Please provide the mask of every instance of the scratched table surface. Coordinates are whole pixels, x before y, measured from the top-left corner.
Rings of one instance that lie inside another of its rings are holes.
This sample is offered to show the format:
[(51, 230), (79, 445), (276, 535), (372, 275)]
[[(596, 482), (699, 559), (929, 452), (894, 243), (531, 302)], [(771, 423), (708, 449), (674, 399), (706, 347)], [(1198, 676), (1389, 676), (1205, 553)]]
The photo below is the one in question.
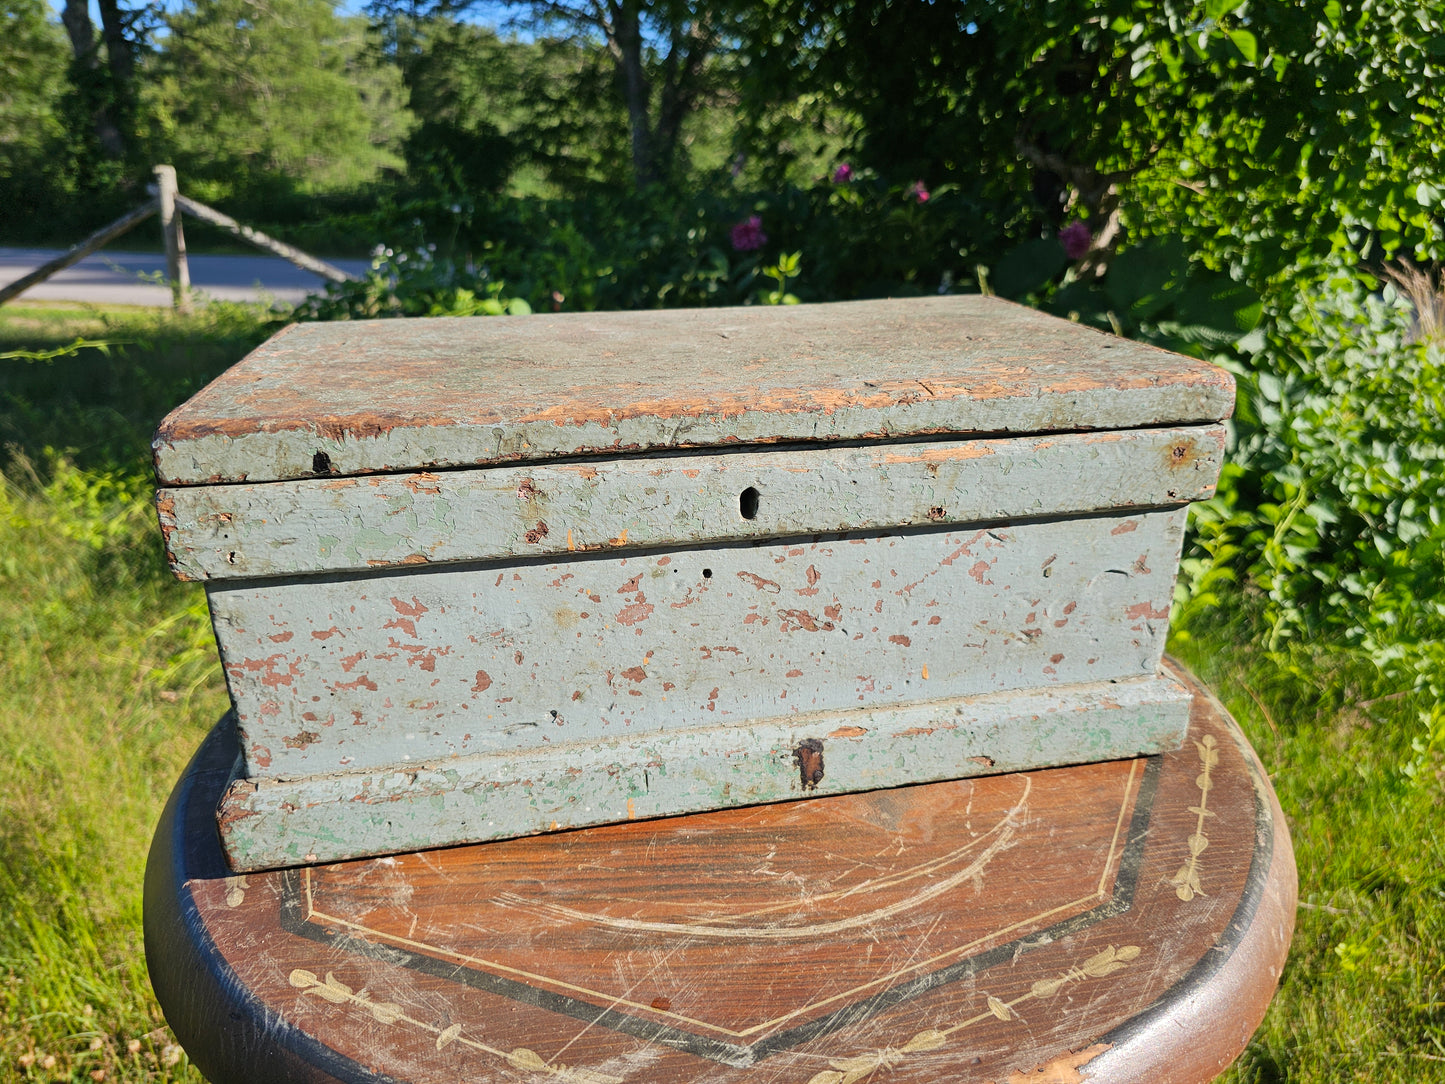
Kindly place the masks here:
[(178, 1038), (211, 1081), (513, 1081), (600, 1084), (730, 1081), (836, 1084), (870, 1081), (1206, 1081), (1222, 1071), (1244, 1046), (1272, 996), (1292, 934), (1296, 875), (1287, 832), (1270, 784), (1232, 721), (1207, 692), (1175, 668), (1197, 694), (1185, 746), (1166, 755), (875, 791), (596, 828), (535, 838), (236, 876), (223, 867), (212, 814), (236, 752), (233, 730), (222, 721), (175, 790), (154, 842), (146, 882), (146, 944), (153, 985)]

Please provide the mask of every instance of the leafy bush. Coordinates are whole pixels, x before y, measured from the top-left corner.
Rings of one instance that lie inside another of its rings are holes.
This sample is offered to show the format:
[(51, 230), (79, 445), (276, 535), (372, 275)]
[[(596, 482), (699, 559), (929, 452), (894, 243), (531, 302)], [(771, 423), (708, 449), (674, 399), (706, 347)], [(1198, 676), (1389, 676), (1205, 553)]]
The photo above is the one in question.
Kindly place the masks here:
[[(1246, 365), (1234, 364), (1239, 386), (1234, 447), (1216, 498), (1197, 508), (1193, 545), (1184, 562), (1181, 595), (1187, 606), (1209, 605), (1220, 581), (1238, 574), (1263, 595), (1267, 648), (1276, 652), (1293, 638), (1328, 637), (1363, 653), (1394, 677), (1445, 697), (1445, 377), (1445, 339), (1421, 335), (1414, 304), (1394, 284), (1371, 294), (1355, 275), (1343, 270), (1326, 279), (1317, 292), (1303, 292), (1269, 327), (1263, 346)], [(1426, 719), (1432, 734), (1439, 733), (1441, 718)]]
[(725, 176), (703, 191), (593, 189), (568, 199), (472, 197), (414, 198), (384, 203), (373, 212), (326, 225), (330, 231), (383, 240), (376, 272), (364, 285), (336, 287), (305, 305), (305, 318), (468, 313), (468, 305), (517, 297), (536, 310), (582, 311), (763, 303), (779, 292), (777, 271), (793, 253), (800, 259), (787, 273), (788, 288), (801, 301), (946, 292), (956, 279), (971, 280), (975, 263), (990, 258), (1003, 233), (988, 210), (946, 186), (930, 192), (919, 182), (890, 185), (869, 173), (848, 171), (846, 181), (821, 180), (807, 187), (787, 186), (772, 192), (742, 192)]
[[(1263, 302), (1255, 291), (1229, 274), (1203, 266), (1183, 243), (1172, 239), (1150, 239), (1131, 243), (1118, 252), (1092, 247), (1087, 226), (1077, 222), (1056, 235), (1027, 240), (1007, 250), (989, 272), (992, 287), (1002, 296), (1035, 304), (1049, 312), (1196, 357), (1207, 357), (1230, 347), (1256, 328), (1263, 314)], [(1079, 242), (1078, 258), (1072, 260), (1067, 250), (1071, 241)], [(1082, 230), (1082, 236), (1068, 237), (1070, 230)]]
[(525, 315), (532, 310), (522, 298), (502, 299), (504, 283), (491, 280), (485, 269), (460, 268), (450, 261), (434, 259), (434, 245), (405, 252), (379, 246), (374, 252), (371, 270), (360, 280), (329, 284), (324, 294), (312, 295), (293, 312), (300, 320), (334, 320), (424, 316)]

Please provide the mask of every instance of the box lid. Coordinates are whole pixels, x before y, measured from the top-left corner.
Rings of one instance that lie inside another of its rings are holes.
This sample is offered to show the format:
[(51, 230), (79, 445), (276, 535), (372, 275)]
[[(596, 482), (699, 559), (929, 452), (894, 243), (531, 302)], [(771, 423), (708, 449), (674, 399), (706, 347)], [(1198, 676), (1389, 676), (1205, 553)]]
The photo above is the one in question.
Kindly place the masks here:
[(487, 465), (581, 455), (774, 443), (1118, 429), (1217, 421), (1233, 409), (1233, 378), (1218, 368), (999, 300), (976, 295), (783, 307), (537, 315), (524, 318), (386, 320), (294, 325), (281, 332), (165, 418), (153, 442), (158, 479), (166, 485), (194, 485)]

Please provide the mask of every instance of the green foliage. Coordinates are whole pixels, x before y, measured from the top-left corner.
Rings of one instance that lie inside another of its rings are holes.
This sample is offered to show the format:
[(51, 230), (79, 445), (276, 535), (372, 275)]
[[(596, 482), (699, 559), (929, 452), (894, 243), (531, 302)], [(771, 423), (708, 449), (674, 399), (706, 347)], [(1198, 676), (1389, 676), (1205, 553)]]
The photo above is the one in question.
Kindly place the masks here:
[[(630, 184), (639, 190), (684, 179), (688, 164), (688, 142), (699, 134), (691, 123), (700, 106), (715, 99), (727, 82), (727, 65), (716, 62), (718, 52), (731, 45), (740, 6), (716, 3), (701, 5), (664, 0), (618, 0), (607, 5), (529, 0), (484, 4), (474, 0), (373, 0), (368, 11), (389, 31), (411, 84), (421, 90), (438, 89), (446, 116), (440, 123), (455, 127), (457, 105), (465, 106), (469, 88), (485, 83), (502, 113), (528, 117), (526, 125), (512, 128), (521, 146), (539, 141), (562, 152), (545, 164), (545, 173), (591, 174), (609, 184)], [(525, 27), (532, 42), (510, 41), (500, 48), (490, 31), (461, 30), (455, 19), (467, 11)], [(615, 140), (615, 157), (598, 159), (588, 152)], [(477, 60), (487, 52), (503, 61), (490, 72)], [(437, 86), (436, 76), (449, 68), (451, 77)], [(511, 72), (521, 78), (510, 84), (499, 81)], [(486, 125), (498, 125), (500, 118), (488, 116)]]
[(82, 350), (97, 350), (107, 353), (112, 347), (124, 344), (124, 340), (95, 340), (78, 337), (70, 343), (42, 350), (27, 350), (23, 349), (0, 351), (0, 361), (14, 361), (51, 362), (58, 358), (73, 356)]
[(1333, 255), (1369, 259), (1405, 255), (1434, 260), (1445, 254), (1445, 223), (1432, 208), (1441, 196), (1440, 63), (1445, 54), (1445, 23), (1438, 8), (1388, 0), (1333, 0), (1329, 3), (1209, 3), (1204, 14), (1215, 21), (1208, 36), (1183, 34), (1169, 48), (1164, 40), (1137, 61), (1140, 82), (1168, 87), (1182, 68), (1201, 67), (1207, 80), (1185, 103), (1195, 134), (1181, 143), (1173, 177), (1156, 173), (1149, 190), (1156, 218), (1178, 222), (1186, 238), (1215, 253), (1244, 261), (1259, 279), (1295, 271), (1301, 260)]
[(776, 263), (762, 269), (762, 275), (776, 282), (776, 288), (765, 292), (761, 298), (762, 304), (775, 305), (795, 305), (800, 303), (800, 299), (794, 294), (788, 292), (787, 287), (790, 280), (800, 276), (801, 252), (781, 255)]
[(361, 280), (328, 284), (323, 295), (313, 295), (293, 313), (300, 320), (325, 320), (433, 316), (465, 317), (479, 316), (526, 315), (532, 311), (530, 305), (520, 297), (503, 298), (504, 283), (490, 280), (485, 272), (470, 272), (447, 261), (436, 261), (431, 248), (420, 247), (410, 252), (380, 248), (374, 253), (371, 271)]
[[(141, 941), (141, 883), (148, 840), (167, 793), (206, 729), (224, 709), (225, 697), (202, 591), (172, 580), (161, 557), (151, 496), (148, 439), (159, 417), (267, 335), (270, 321), (231, 305), (185, 320), (141, 312), (106, 313), (9, 306), (0, 311), (0, 353), (39, 355), (41, 361), (13, 358), (0, 365), (0, 432), (8, 449), (0, 482), (0, 651), (6, 678), (0, 694), (0, 1077), (8, 1080), (201, 1081), (166, 1026), (148, 986)], [(105, 353), (87, 345), (97, 338), (125, 339)], [(76, 448), (70, 456), (46, 445)]]
[(627, 156), (626, 122), (620, 112), (604, 107), (612, 91), (611, 61), (601, 50), (571, 39), (504, 40), (489, 28), (440, 16), (424, 21), (408, 17), (393, 17), (382, 24), (386, 50), (403, 72), (413, 111), (424, 120), (408, 139), (405, 150), (409, 187), (421, 196), (450, 201), (501, 192), (519, 172), (542, 179), (553, 193), (619, 182), (616, 163)]
[[(146, 463), (134, 460), (125, 471), (87, 472), (53, 453), (34, 466), (13, 456), (0, 483), (0, 653), (6, 660), (7, 685), (0, 697), (0, 932), (0, 1079), (60, 1079), (199, 1080), (166, 1028), (149, 990), (141, 947), (140, 887), (147, 837), (170, 782), (224, 700), (207, 620), (187, 617), (189, 596), (204, 599), (200, 591), (177, 590), (158, 555)], [(197, 662), (193, 644), (204, 638), (205, 662)]]
[(7, 232), (11, 223), (35, 207), (37, 190), (50, 190), (63, 180), (64, 168), (57, 158), (63, 159), (66, 136), (61, 100), (64, 92), (68, 50), (59, 26), (48, 19), (48, 6), (41, 0), (0, 0), (0, 233)]
[(997, 294), (1037, 305), (1047, 311), (1196, 357), (1209, 357), (1236, 344), (1260, 326), (1264, 303), (1251, 287), (1202, 264), (1181, 241), (1170, 239), (1151, 240), (1132, 245), (1107, 259), (1090, 257), (1071, 263), (1058, 237), (1045, 237), (1026, 241), (1008, 250), (991, 269), (989, 280)]
[(47, 18), (48, 6), (41, 0), (0, 0), (0, 182), (7, 192), (18, 195), (19, 186), (46, 172), (46, 159), (57, 141), (63, 137), (58, 107), (66, 61), (66, 47), (58, 26)]
[(1445, 229), (1436, 206), (1441, 197), (1440, 65), (1445, 43), (1440, 11), (1401, 0), (1346, 0), (1332, 3), (1211, 0), (1087, 0), (983, 6), (959, 0), (905, 5), (869, 0), (841, 7), (816, 0), (777, 0), (762, 8), (748, 45), (753, 75), (744, 85), (754, 114), (800, 93), (823, 97), (858, 116), (857, 159), (899, 181), (911, 176), (952, 184), (1001, 208), (997, 220), (1020, 242), (1057, 228), (1070, 216), (1087, 220), (1096, 236), (1178, 238), (1215, 268), (1230, 265), (1259, 292), (1303, 260), (1335, 253), (1445, 255)]
[[(796, 253), (808, 273), (800, 280), (789, 270), (787, 292), (806, 302), (864, 296), (904, 296), (947, 292), (975, 263), (994, 230), (977, 205), (944, 186), (922, 201), (913, 184), (889, 186), (876, 177), (862, 176), (846, 184), (824, 182), (772, 192), (741, 191), (725, 177), (701, 192), (596, 188), (569, 199), (516, 198), (415, 198), (384, 204), (374, 214), (333, 221), (332, 229), (374, 239), (408, 257), (378, 276), (374, 286), (331, 289), (350, 312), (426, 313), (431, 302), (360, 300), (380, 286), (405, 294), (430, 293), (450, 283), (482, 296), (497, 282), (538, 311), (688, 307), (757, 302), (780, 284), (765, 268), (778, 267), (785, 254)], [(768, 240), (761, 248), (739, 251), (732, 245), (732, 228), (756, 215)], [(319, 316), (324, 310), (311, 302), (305, 311)]]
[[(1266, 341), (1247, 366), (1236, 366), (1239, 386), (1235, 445), (1217, 496), (1196, 512), (1193, 551), (1186, 556), (1184, 596), (1208, 600), (1231, 571), (1261, 593), (1267, 648), (1279, 652), (1293, 638), (1328, 636), (1367, 655), (1394, 679), (1445, 697), (1445, 383), (1445, 342), (1415, 338), (1414, 308), (1392, 287), (1371, 295), (1352, 274), (1339, 273), (1319, 291), (1303, 293), (1270, 327)], [(1430, 743), (1439, 740), (1439, 708), (1424, 720)]]
[(1445, 1080), (1445, 870), (1445, 820), (1441, 816), (1445, 758), (1438, 752), (1424, 761), (1415, 781), (1397, 770), (1410, 757), (1417, 718), (1434, 699), (1425, 692), (1404, 690), (1326, 629), (1311, 640), (1286, 642), (1277, 653), (1260, 652), (1254, 646), (1269, 635), (1260, 596), (1229, 586), (1213, 609), (1196, 611), (1176, 626), (1172, 649), (1220, 696), (1258, 752), (1285, 811), (1299, 873), (1299, 906), (1289, 960), (1264, 1021), (1222, 1084), (1334, 1084), (1341, 1081), (1389, 1081), (1404, 1084)]
[(212, 182), (212, 196), (276, 178), (286, 178), (312, 190), (346, 188), (374, 180), (382, 170), (402, 165), (396, 152), (412, 124), (398, 70), (374, 61), (364, 20), (339, 17), (330, 0), (193, 0), (167, 16), (167, 35), (149, 84), (147, 110), (151, 120), (150, 144), (158, 160), (173, 160), (184, 179)]

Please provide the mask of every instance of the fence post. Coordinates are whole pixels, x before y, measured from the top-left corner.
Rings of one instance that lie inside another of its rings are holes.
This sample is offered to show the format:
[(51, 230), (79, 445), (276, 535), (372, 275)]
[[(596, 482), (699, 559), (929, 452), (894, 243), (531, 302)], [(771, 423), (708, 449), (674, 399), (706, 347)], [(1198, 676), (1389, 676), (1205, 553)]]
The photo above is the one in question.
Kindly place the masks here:
[(159, 165), (154, 168), (157, 185), (158, 210), (164, 238), (167, 264), (167, 277), (172, 291), (174, 308), (184, 314), (191, 313), (190, 280), (180, 213), (176, 204), (178, 186), (175, 168), (169, 165)]

